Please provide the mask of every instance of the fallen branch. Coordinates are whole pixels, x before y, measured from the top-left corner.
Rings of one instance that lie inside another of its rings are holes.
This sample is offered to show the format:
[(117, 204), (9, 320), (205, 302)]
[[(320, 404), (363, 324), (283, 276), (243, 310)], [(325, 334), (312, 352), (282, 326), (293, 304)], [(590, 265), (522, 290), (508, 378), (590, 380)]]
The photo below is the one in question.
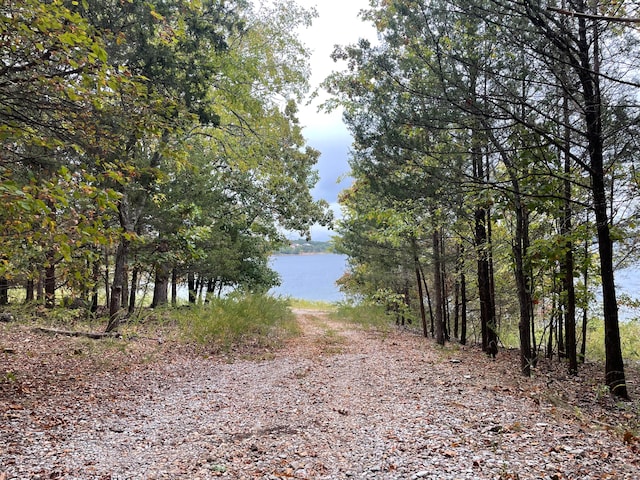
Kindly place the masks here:
[(34, 332), (43, 333), (57, 335), (62, 335), (76, 337), (84, 337), (93, 339), (112, 338), (122, 338), (121, 334), (114, 332), (90, 332), (70, 331), (54, 329), (42, 327), (35, 327), (32, 329)]

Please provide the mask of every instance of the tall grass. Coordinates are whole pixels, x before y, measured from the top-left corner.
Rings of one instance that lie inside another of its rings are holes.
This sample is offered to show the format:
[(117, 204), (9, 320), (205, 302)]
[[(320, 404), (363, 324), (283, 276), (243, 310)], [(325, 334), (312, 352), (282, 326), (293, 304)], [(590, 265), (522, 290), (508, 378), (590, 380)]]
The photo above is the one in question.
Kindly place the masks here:
[(175, 315), (182, 337), (188, 341), (193, 341), (219, 351), (226, 351), (247, 346), (258, 347), (273, 347), (279, 345), (284, 339), (299, 333), (299, 328), (286, 300), (262, 295), (253, 295), (237, 296), (233, 295), (225, 298), (216, 298), (207, 304), (178, 310)]
[(382, 306), (370, 303), (360, 303), (356, 304), (344, 302), (338, 304), (336, 309), (330, 316), (335, 319), (352, 323), (368, 328), (387, 330), (394, 324), (395, 320), (393, 316), (386, 312), (386, 309)]
[[(640, 320), (636, 318), (628, 321), (624, 321), (619, 323), (620, 333), (620, 337), (623, 357), (625, 360), (640, 361)], [(602, 319), (591, 319), (587, 325), (587, 332), (586, 355), (587, 359), (598, 360), (605, 360), (604, 329), (604, 323)]]
[(331, 302), (311, 300), (299, 299), (291, 298), (287, 300), (292, 308), (296, 308), (312, 310), (331, 311), (336, 309), (336, 304)]
[[(619, 326), (622, 351), (624, 360), (640, 361), (640, 319), (635, 319), (620, 322)], [(587, 360), (605, 361), (604, 324), (602, 319), (598, 318), (590, 318), (587, 324), (586, 355)], [(499, 329), (499, 337), (502, 344), (508, 348), (519, 348), (519, 334), (517, 322), (502, 322)], [(537, 341), (542, 349), (546, 348), (548, 331), (546, 330), (544, 325), (537, 325)], [(578, 337), (577, 341), (579, 350), (582, 339), (581, 330), (581, 323), (579, 322), (577, 326), (577, 333)]]

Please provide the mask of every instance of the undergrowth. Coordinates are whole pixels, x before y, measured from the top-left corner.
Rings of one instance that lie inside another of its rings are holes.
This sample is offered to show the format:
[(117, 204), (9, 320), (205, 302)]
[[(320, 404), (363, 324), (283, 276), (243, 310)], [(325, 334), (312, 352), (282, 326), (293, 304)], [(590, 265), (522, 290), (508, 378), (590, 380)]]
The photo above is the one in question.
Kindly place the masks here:
[[(225, 298), (216, 298), (203, 305), (182, 305), (176, 308), (169, 306), (152, 309), (139, 309), (136, 314), (124, 320), (118, 330), (123, 339), (103, 339), (99, 342), (87, 340), (87, 345), (99, 344), (101, 348), (124, 348), (118, 344), (131, 338), (155, 338), (174, 341), (200, 344), (213, 351), (227, 351), (248, 346), (261, 348), (278, 347), (284, 339), (299, 334), (299, 327), (286, 299), (262, 295), (232, 295)], [(17, 305), (11, 304), (10, 310), (17, 323), (71, 331), (98, 332), (103, 331), (107, 324), (107, 317), (94, 317), (84, 309), (75, 310), (61, 307), (48, 310), (39, 305)], [(83, 351), (92, 350), (83, 347)]]
[[(636, 318), (628, 321), (622, 321), (619, 323), (621, 344), (623, 356), (626, 360), (640, 361), (640, 320)], [(587, 325), (588, 332), (587, 337), (586, 353), (588, 358), (600, 360), (605, 360), (604, 329), (604, 322), (600, 319), (592, 319)]]
[(224, 298), (217, 298), (206, 304), (172, 311), (181, 335), (184, 340), (212, 347), (216, 350), (225, 351), (244, 346), (271, 347), (279, 345), (283, 339), (299, 334), (299, 328), (286, 300), (263, 295), (247, 295), (245, 296), (231, 296)]
[[(623, 320), (619, 323), (622, 352), (624, 359), (630, 361), (640, 361), (640, 319)], [(587, 324), (586, 353), (586, 359), (594, 361), (605, 361), (604, 324), (603, 319), (595, 318), (591, 318)], [(519, 348), (519, 335), (517, 323), (504, 322), (500, 325), (499, 332), (499, 337), (503, 346), (507, 348)], [(537, 325), (537, 342), (542, 350), (546, 349), (547, 332), (543, 325)], [(582, 340), (581, 329), (581, 324), (578, 323), (576, 332), (578, 336), (577, 342), (579, 351)], [(540, 337), (544, 333), (544, 337)]]
[(290, 298), (288, 302), (292, 308), (296, 308), (312, 310), (329, 311), (335, 310), (336, 306), (334, 303), (324, 301), (320, 301), (300, 299)]
[(372, 328), (382, 330), (387, 330), (393, 325), (394, 321), (392, 315), (388, 314), (383, 306), (368, 303), (354, 304), (346, 303), (339, 303), (335, 311), (331, 313), (331, 317), (337, 320), (353, 323), (366, 328)]

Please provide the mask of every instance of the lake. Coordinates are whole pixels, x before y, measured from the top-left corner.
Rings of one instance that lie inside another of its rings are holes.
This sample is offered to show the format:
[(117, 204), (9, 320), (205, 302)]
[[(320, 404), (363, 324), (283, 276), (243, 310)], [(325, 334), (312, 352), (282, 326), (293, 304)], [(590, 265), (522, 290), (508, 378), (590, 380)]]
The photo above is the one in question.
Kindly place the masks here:
[(286, 297), (315, 301), (335, 302), (344, 300), (344, 296), (339, 290), (335, 283), (344, 273), (347, 268), (347, 258), (344, 254), (325, 254), (293, 255), (275, 255), (271, 257), (270, 266), (281, 276), (281, 285), (270, 290), (270, 294)]
[[(344, 300), (345, 296), (341, 293), (335, 283), (347, 269), (347, 256), (338, 254), (311, 254), (307, 255), (275, 255), (271, 257), (270, 264), (272, 268), (280, 274), (282, 283), (279, 287), (272, 288), (269, 293), (282, 296), (314, 301), (336, 302)], [(616, 280), (618, 296), (624, 293), (634, 298), (640, 297), (640, 273), (637, 267), (622, 269), (616, 272)], [(620, 306), (620, 313), (621, 319), (627, 319), (639, 316), (637, 310)], [(598, 304), (601, 300), (600, 287), (594, 288)]]

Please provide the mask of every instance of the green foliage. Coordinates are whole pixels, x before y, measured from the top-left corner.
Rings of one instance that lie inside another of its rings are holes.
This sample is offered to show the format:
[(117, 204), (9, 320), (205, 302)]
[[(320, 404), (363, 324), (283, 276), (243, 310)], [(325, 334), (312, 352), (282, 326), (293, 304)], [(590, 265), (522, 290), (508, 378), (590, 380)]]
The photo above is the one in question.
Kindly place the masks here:
[[(573, 315), (573, 279), (582, 275), (590, 286), (595, 275), (603, 278), (605, 310), (610, 333), (618, 330), (610, 254), (615, 251), (621, 262), (635, 257), (638, 190), (632, 161), (640, 151), (633, 141), (638, 126), (637, 82), (628, 82), (625, 66), (640, 56), (636, 34), (594, 23), (587, 34), (579, 22), (558, 22), (558, 16), (531, 2), (468, 0), (435, 0), (428, 2), (374, 2), (362, 15), (379, 31), (377, 45), (364, 40), (334, 49), (334, 59), (345, 61), (346, 68), (328, 77), (324, 85), (334, 97), (325, 105), (329, 109), (343, 107), (345, 123), (354, 137), (350, 162), (354, 185), (339, 198), (345, 214), (339, 225), (338, 249), (349, 256), (351, 271), (339, 282), (344, 290), (371, 299), (383, 291), (415, 298), (415, 269), (427, 277), (436, 319), (442, 317), (442, 306), (454, 304), (454, 294), (464, 273), (469, 312), (479, 313), (485, 327), (500, 323), (503, 340), (511, 345), (511, 335), (518, 323), (524, 325), (520, 337), (524, 365), (529, 364), (532, 346), (540, 343), (528, 326), (548, 313), (537, 305), (547, 302)], [(624, 374), (616, 338), (607, 338), (608, 379)], [(598, 238), (601, 269), (592, 268)], [(484, 347), (493, 331), (482, 328)], [(587, 296), (580, 291), (579, 306), (586, 306)], [(430, 257), (429, 230), (434, 232)], [(628, 150), (617, 145), (634, 143)]]
[[(640, 319), (634, 319), (621, 322), (619, 326), (622, 351), (623, 358), (628, 361), (640, 361)], [(588, 321), (587, 328), (587, 346), (586, 351), (587, 359), (601, 361), (605, 361), (604, 330), (604, 324), (601, 318), (593, 318)]]
[(331, 219), (326, 202), (314, 200), (310, 192), (318, 179), (314, 166), (320, 153), (307, 146), (296, 116), (297, 104), (308, 90), (308, 51), (297, 38), (297, 29), (310, 23), (313, 13), (287, 0), (256, 10), (251, 2), (169, 0), (142, 2), (85, 0), (81, 2), (27, 0), (0, 6), (0, 50), (7, 66), (0, 74), (0, 200), (5, 208), (0, 213), (0, 275), (15, 284), (38, 278), (45, 267), (55, 268), (54, 290), (62, 285), (84, 296), (114, 268), (103, 263), (116, 254), (113, 287), (122, 287), (127, 265), (166, 281), (167, 272), (175, 271), (180, 282), (189, 274), (211, 287), (233, 287), (249, 292), (265, 291), (278, 280), (267, 264), (268, 255), (282, 243), (281, 227), (306, 235), (314, 222), (327, 224)]
[[(620, 322), (620, 330), (623, 358), (628, 361), (640, 361), (640, 319), (633, 319)], [(588, 360), (601, 362), (605, 362), (604, 329), (604, 325), (601, 318), (592, 318), (588, 320), (587, 331), (586, 354)], [(500, 322), (498, 334), (501, 344), (506, 348), (518, 348), (519, 344), (518, 319), (515, 316), (514, 318)], [(536, 328), (540, 333), (545, 331), (546, 325), (537, 324)], [(578, 330), (581, 330), (581, 324), (578, 322)], [(541, 344), (545, 344), (544, 337)], [(579, 337), (578, 341), (580, 344), (581, 340)]]
[(242, 296), (234, 295), (229, 297), (213, 299), (209, 304), (182, 309), (175, 312), (176, 318), (184, 339), (198, 343), (216, 351), (227, 351), (244, 347), (256, 347), (265, 348), (279, 345), (282, 340), (298, 333), (298, 326), (294, 316), (285, 300), (263, 295), (250, 295)]
[(395, 319), (384, 306), (377, 304), (368, 302), (354, 303), (342, 302), (338, 304), (336, 311), (331, 313), (331, 317), (342, 321), (346, 321), (367, 328), (385, 331), (389, 329), (395, 321)]
[(288, 298), (287, 300), (291, 307), (294, 308), (309, 310), (326, 311), (332, 311), (336, 309), (336, 304), (334, 303), (322, 301), (308, 300), (304, 299)]
[(289, 242), (286, 246), (279, 248), (277, 252), (279, 254), (293, 254), (316, 253), (330, 253), (334, 252), (332, 244), (328, 242), (300, 240), (295, 240)]

